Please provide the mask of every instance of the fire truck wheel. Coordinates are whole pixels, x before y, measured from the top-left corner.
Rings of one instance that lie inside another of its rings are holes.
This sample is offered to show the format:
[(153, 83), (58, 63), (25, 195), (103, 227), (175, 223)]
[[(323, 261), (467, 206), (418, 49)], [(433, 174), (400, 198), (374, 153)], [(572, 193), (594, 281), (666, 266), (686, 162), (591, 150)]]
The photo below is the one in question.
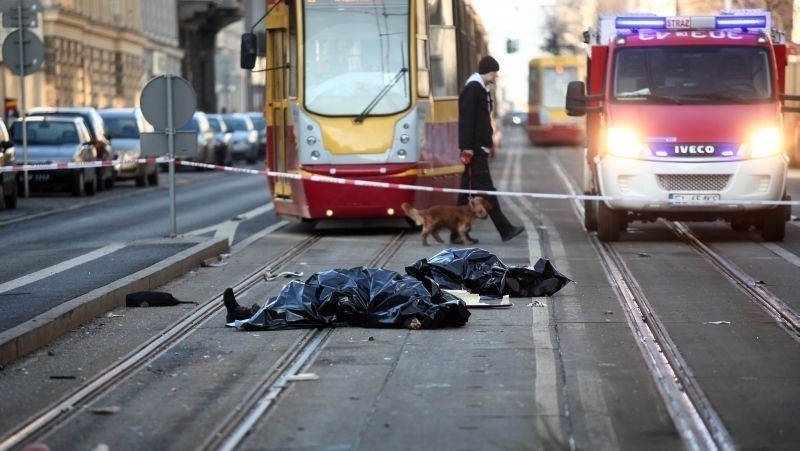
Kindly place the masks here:
[(597, 206), (598, 202), (595, 200), (584, 200), (584, 226), (588, 232), (597, 231)]
[(599, 241), (607, 242), (619, 240), (621, 229), (621, 213), (611, 209), (603, 201), (597, 201), (597, 230)]
[(782, 241), (785, 235), (785, 210), (784, 206), (777, 206), (779, 207), (768, 210), (763, 213), (761, 234), (764, 241), (768, 241), (773, 242)]

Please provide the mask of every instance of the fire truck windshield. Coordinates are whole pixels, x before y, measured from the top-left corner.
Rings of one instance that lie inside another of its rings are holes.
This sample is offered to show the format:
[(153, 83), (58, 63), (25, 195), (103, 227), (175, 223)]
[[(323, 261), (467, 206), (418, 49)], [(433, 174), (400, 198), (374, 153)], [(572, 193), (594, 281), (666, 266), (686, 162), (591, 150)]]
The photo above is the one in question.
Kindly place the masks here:
[(614, 101), (622, 103), (699, 104), (757, 103), (771, 100), (773, 96), (770, 60), (766, 48), (753, 46), (665, 46), (661, 47), (619, 48), (615, 56), (612, 81)]

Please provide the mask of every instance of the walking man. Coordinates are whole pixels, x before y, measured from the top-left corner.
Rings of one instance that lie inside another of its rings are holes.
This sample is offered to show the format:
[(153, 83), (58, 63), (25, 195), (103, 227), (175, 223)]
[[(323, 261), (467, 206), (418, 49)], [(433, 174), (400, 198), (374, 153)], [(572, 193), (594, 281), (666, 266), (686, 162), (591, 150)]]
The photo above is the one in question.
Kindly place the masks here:
[[(493, 142), (493, 131), (491, 119), (492, 101), (488, 86), (496, 81), (500, 64), (490, 55), (480, 59), (477, 72), (472, 74), (467, 81), (459, 96), (459, 146), (461, 150), (461, 160), (466, 166), (460, 182), (461, 189), (488, 191), (496, 191), (489, 169), (489, 158)], [(492, 206), (490, 217), (500, 235), (503, 242), (510, 240), (524, 231), (523, 227), (512, 225), (501, 210), (497, 196), (489, 195), (488, 199)], [(456, 205), (468, 204), (468, 194), (460, 193)], [(462, 244), (457, 234), (451, 234), (451, 243)], [(479, 241), (468, 236), (474, 242)]]

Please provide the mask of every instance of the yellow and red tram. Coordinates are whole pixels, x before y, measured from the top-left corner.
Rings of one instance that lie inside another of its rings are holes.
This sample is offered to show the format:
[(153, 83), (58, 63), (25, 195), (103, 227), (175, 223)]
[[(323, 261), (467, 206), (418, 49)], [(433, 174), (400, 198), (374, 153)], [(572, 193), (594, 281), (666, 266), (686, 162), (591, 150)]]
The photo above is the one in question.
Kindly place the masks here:
[(531, 59), (529, 63), (529, 106), (527, 130), (530, 142), (534, 145), (575, 144), (583, 144), (584, 130), (583, 122), (574, 117), (567, 116), (565, 107), (566, 89), (570, 81), (583, 80), (585, 75), (585, 57), (570, 55), (548, 55)]
[(403, 215), (400, 205), (405, 201), (422, 208), (434, 203), (455, 203), (455, 195), (437, 190), (425, 192), (311, 180), (315, 175), (389, 183), (457, 188), (463, 167), (458, 160), (458, 91), (481, 57), (487, 53), (486, 33), (468, 1), (454, 0), (267, 0), (265, 69), (265, 115), (268, 131), (267, 170), (287, 175), (268, 178), (276, 213), (281, 217), (309, 220), (332, 218), (382, 218)]

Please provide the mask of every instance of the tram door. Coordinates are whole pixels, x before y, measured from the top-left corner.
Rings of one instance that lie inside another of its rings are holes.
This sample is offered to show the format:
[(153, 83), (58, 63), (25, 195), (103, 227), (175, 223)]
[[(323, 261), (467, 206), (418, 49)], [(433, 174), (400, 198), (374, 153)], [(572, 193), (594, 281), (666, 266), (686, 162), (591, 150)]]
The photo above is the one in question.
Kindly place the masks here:
[[(276, 9), (274, 14), (270, 14), (267, 20), (266, 54), (265, 103), (266, 120), (269, 127), (267, 164), (275, 165), (268, 169), (281, 173), (292, 173), (290, 156), (296, 143), (291, 132), (291, 122), (289, 108), (290, 99), (296, 91), (296, 70), (297, 61), (293, 60), (296, 55), (296, 43), (289, 25), (293, 23), (292, 10), (282, 3)], [(279, 176), (274, 178), (272, 197), (286, 199), (292, 198), (291, 179)]]

